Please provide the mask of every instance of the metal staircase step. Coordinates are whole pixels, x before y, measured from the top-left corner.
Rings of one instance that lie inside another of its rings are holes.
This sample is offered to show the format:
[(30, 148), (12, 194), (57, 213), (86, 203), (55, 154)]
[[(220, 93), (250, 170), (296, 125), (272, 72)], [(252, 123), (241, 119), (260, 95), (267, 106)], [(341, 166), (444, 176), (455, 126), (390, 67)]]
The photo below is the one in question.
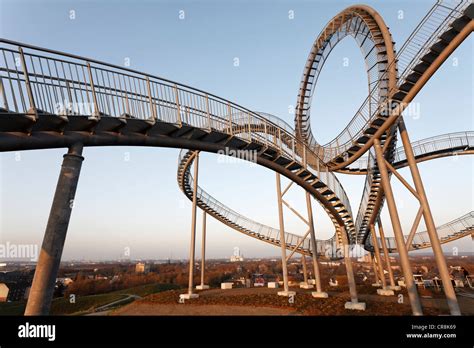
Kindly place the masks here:
[(454, 21), (451, 25), (451, 27), (455, 29), (456, 31), (461, 32), (464, 28), (471, 20), (470, 18), (466, 16), (462, 16)]
[(413, 70), (421, 74), (423, 74), (428, 68), (429, 66), (430, 65), (424, 62), (421, 62), (413, 68)]
[(464, 15), (472, 20), (474, 19), (474, 4), (472, 3), (465, 9), (464, 14)]
[(440, 53), (446, 48), (448, 44), (445, 42), (441, 40), (435, 43), (435, 44), (431, 46), (430, 50), (434, 51), (435, 52)]
[(458, 33), (455, 29), (452, 28), (442, 34), (440, 37), (440, 39), (448, 43), (450, 43)]

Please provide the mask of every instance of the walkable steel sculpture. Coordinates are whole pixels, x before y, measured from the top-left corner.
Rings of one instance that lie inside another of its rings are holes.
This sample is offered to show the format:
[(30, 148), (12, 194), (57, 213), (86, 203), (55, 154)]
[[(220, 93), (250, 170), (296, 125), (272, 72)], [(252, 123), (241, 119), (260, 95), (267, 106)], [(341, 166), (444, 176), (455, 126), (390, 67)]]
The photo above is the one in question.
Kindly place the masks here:
[[(147, 146), (181, 148), (177, 176), (179, 187), (192, 202), (192, 219), (188, 292), (181, 297), (188, 300), (197, 297), (193, 285), (197, 207), (203, 210), (203, 255), (205, 251), (206, 214), (211, 216), (240, 232), (281, 248), (284, 286), (281, 296), (295, 296), (289, 289), (286, 263), (296, 253), (301, 254), (304, 266), (306, 256), (311, 257), (316, 281), (315, 298), (328, 297), (321, 289), (318, 257), (344, 258), (351, 299), (345, 308), (364, 310), (366, 305), (358, 301), (349, 248), (362, 243), (373, 257), (376, 274), (382, 282), (381, 294), (390, 294), (397, 290), (390, 265), (389, 253), (398, 252), (414, 316), (423, 314), (408, 257), (409, 249), (433, 248), (451, 314), (459, 315), (460, 311), (440, 244), (472, 234), (474, 217), (472, 212), (449, 224), (436, 228), (418, 168), (418, 162), (451, 155), (473, 154), (473, 132), (445, 135), (411, 143), (401, 114), (446, 59), (474, 30), (474, 6), (467, 1), (437, 1), (400, 49), (396, 52), (391, 35), (381, 16), (372, 8), (362, 5), (348, 7), (331, 19), (314, 42), (304, 69), (295, 112), (295, 128), (274, 116), (255, 112), (206, 92), (158, 77), (95, 60), (7, 40), (0, 38), (0, 151), (11, 151), (68, 147), (68, 152), (64, 158), (25, 314), (34, 315), (48, 314), (82, 164), (84, 146)], [(276, 172), (279, 225), (277, 229), (256, 222), (225, 206), (198, 186), (198, 160), (200, 151), (229, 154), (254, 151), (256, 163)], [(368, 79), (368, 96), (346, 128), (332, 141), (322, 146), (317, 142), (310, 129), (310, 110), (320, 72), (335, 45), (347, 36), (353, 37), (361, 49), (366, 63)], [(410, 234), (403, 235), (390, 179), (393, 174), (421, 203)], [(335, 174), (366, 175), (365, 188), (357, 216), (353, 215), (347, 195)], [(335, 226), (335, 235), (328, 240), (317, 240), (310, 197), (315, 198), (328, 214)], [(283, 198), (294, 183), (304, 189), (308, 215), (303, 216)], [(309, 230), (302, 236), (290, 233), (284, 227), (283, 204), (305, 223)], [(386, 200), (395, 237), (385, 237), (379, 213)], [(414, 187), (397, 171), (403, 167), (409, 167)], [(416, 232), (422, 217), (427, 227), (427, 232)], [(290, 179), (290, 184), (282, 190), (280, 176)], [(200, 288), (205, 290), (203, 257)], [(391, 285), (385, 279), (382, 252)], [(399, 136), (404, 147), (395, 147)], [(189, 172), (194, 165), (194, 176)]]

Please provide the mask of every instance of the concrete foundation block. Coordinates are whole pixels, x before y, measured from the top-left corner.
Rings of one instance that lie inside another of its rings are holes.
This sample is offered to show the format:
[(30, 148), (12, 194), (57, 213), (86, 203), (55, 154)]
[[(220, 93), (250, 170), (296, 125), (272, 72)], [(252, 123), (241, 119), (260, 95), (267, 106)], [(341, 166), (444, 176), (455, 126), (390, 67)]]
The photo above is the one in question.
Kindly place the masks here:
[(232, 289), (233, 285), (233, 283), (227, 282), (225, 283), (221, 283), (221, 289)]
[(398, 291), (402, 290), (401, 289), (401, 287), (399, 286), (388, 286), (387, 288), (391, 290)]
[(328, 294), (325, 292), (312, 292), (312, 297), (317, 298), (328, 298)]
[(188, 300), (197, 298), (200, 296), (197, 294), (192, 293), (194, 294), (185, 293), (187, 294), (180, 294), (180, 299)]
[(394, 291), (389, 289), (377, 289), (377, 294), (383, 296), (392, 296), (394, 295)]
[(362, 302), (351, 302), (351, 301), (345, 303), (345, 309), (353, 310), (357, 310), (364, 311), (366, 308), (366, 304)]
[(380, 283), (373, 283), (372, 286), (375, 287), (380, 287), (383, 285)]
[(278, 294), (278, 296), (283, 296), (288, 297), (295, 296), (296, 294), (296, 292), (294, 291), (279, 291)]
[(305, 289), (310, 289), (314, 288), (314, 286), (304, 282), (301, 282), (299, 285), (300, 288)]
[(198, 290), (206, 290), (210, 288), (209, 285), (197, 285), (196, 288)]

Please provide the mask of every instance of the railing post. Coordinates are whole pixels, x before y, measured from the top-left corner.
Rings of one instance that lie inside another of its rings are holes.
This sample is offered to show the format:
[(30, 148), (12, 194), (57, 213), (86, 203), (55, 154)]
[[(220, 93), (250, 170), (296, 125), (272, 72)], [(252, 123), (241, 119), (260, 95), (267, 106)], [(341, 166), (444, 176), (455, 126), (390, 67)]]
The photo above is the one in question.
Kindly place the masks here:
[(278, 136), (279, 144), (278, 146), (280, 150), (281, 153), (282, 151), (282, 145), (281, 134), (281, 130), (282, 129), (278, 128)]
[(20, 47), (18, 48), (22, 64), (22, 67), (25, 80), (25, 84), (30, 104), (30, 108), (27, 112), (27, 116), (33, 119), (34, 120), (36, 120), (38, 116), (37, 110), (34, 99), (31, 87), (31, 83), (30, 81), (26, 63), (24, 56), (23, 49)]
[(100, 113), (98, 105), (98, 102), (95, 90), (93, 79), (93, 77), (90, 64), (91, 63), (87, 62), (87, 66), (90, 82), (94, 106), (94, 112), (92, 116), (92, 117), (97, 119), (100, 117)]
[(7, 110), (9, 110), (8, 101), (6, 95), (6, 94), (1, 76), (0, 77), (0, 91), (2, 95), (3, 103), (3, 107)]
[(146, 78), (147, 85), (147, 89), (149, 100), (151, 115), (151, 116), (154, 122), (155, 121), (157, 120), (157, 115), (155, 105), (154, 105), (152, 96), (151, 91), (151, 86), (150, 81), (148, 75)]
[(211, 123), (210, 112), (210, 108), (208, 94), (204, 95), (206, 96), (206, 110), (208, 122), (208, 130), (210, 131), (212, 130)]
[(231, 106), (230, 103), (227, 104), (228, 108), (228, 112), (229, 116), (228, 114), (229, 126), (229, 134), (232, 135), (233, 135), (232, 122)]
[(249, 136), (249, 140), (250, 142), (252, 138), (251, 137), (251, 117), (249, 112), (248, 115), (248, 128)]
[(176, 83), (174, 86), (175, 96), (177, 111), (177, 120), (180, 127), (182, 127), (181, 112), (180, 107), (178, 91)]

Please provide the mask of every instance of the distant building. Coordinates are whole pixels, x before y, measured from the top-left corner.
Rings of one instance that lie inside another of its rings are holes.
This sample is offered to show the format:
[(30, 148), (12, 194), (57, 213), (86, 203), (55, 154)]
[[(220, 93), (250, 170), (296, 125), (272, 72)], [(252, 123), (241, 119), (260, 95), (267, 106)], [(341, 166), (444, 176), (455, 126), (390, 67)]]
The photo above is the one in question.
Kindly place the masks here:
[(136, 264), (135, 268), (135, 272), (138, 273), (148, 273), (150, 270), (150, 265), (148, 264), (142, 263), (140, 262)]
[(0, 283), (0, 302), (6, 302), (8, 297), (9, 289), (7, 285), (3, 283)]
[(233, 254), (230, 258), (230, 262), (240, 262), (244, 261), (243, 255), (241, 253), (239, 248), (237, 247), (234, 248), (234, 252)]
[(238, 255), (239, 256), (233, 255), (232, 255), (230, 259), (231, 262), (239, 262), (244, 261), (244, 258), (242, 256)]

